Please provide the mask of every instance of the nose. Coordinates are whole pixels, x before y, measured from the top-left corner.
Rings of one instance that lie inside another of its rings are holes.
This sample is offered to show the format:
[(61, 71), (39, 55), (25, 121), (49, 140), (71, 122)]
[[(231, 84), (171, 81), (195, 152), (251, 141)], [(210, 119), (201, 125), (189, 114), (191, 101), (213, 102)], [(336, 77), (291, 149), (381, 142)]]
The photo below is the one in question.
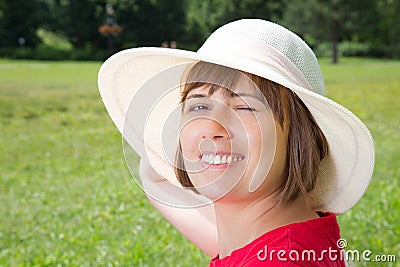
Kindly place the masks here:
[(221, 121), (214, 118), (204, 118), (202, 124), (202, 129), (200, 133), (202, 139), (207, 139), (218, 140), (216, 139), (224, 140), (228, 140), (232, 138), (231, 134), (227, 128), (227, 125), (226, 125)]

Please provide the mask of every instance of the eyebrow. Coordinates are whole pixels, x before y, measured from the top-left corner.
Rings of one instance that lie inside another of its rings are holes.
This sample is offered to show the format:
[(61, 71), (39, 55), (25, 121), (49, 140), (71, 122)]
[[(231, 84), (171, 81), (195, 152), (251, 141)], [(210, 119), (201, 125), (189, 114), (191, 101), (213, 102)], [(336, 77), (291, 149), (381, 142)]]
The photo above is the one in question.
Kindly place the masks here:
[[(232, 97), (251, 97), (256, 99), (262, 102), (266, 101), (262, 99), (261, 98), (249, 93), (234, 93)], [(204, 94), (196, 93), (197, 94), (192, 94), (187, 97), (186, 100), (198, 98), (200, 98), (209, 97)]]
[(195, 98), (203, 98), (207, 96), (204, 94), (193, 94), (189, 96), (185, 99), (187, 100)]
[(253, 94), (247, 93), (236, 93), (235, 92), (234, 97), (250, 97), (255, 98), (259, 100), (263, 100), (261, 99), (257, 96)]

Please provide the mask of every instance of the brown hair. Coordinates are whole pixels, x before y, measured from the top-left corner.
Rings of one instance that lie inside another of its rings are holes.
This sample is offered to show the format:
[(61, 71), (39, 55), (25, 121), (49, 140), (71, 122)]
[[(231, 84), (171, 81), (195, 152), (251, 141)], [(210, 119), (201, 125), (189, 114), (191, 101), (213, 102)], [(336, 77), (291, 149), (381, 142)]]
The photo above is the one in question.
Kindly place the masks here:
[[(309, 194), (315, 186), (318, 174), (320, 164), (328, 152), (328, 144), (325, 136), (308, 109), (299, 97), (291, 90), (281, 85), (267, 79), (257, 76), (253, 74), (234, 70), (230, 68), (210, 63), (202, 62), (198, 62), (188, 71), (181, 95), (181, 103), (184, 103), (189, 92), (194, 89), (205, 85), (209, 86), (208, 94), (212, 95), (214, 91), (223, 88), (232, 88), (232, 86), (244, 73), (259, 88), (275, 118), (282, 128), (288, 126), (287, 159), (287, 170), (288, 176), (281, 186), (279, 195), (277, 201), (278, 204), (285, 204), (297, 199), (300, 195), (308, 202), (309, 198)], [(180, 144), (179, 145), (176, 155), (175, 173), (180, 183), (185, 187), (191, 188), (196, 191), (185, 169)], [(224, 90), (224, 93), (235, 94), (229, 90)]]

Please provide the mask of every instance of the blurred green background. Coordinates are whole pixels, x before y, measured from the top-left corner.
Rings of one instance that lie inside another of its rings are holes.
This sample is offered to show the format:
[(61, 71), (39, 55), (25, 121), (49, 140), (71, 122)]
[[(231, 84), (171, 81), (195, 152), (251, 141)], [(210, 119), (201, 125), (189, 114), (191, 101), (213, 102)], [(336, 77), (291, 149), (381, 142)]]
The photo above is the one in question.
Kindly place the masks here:
[(399, 18), (400, 0), (358, 1), (326, 0), (284, 1), (163, 0), (136, 1), (64, 0), (0, 0), (0, 130), (0, 266), (207, 266), (209, 259), (180, 235), (149, 203), (140, 189), (133, 181), (124, 162), (121, 137), (105, 110), (97, 89), (97, 72), (102, 61), (112, 53), (128, 47), (141, 46), (161, 46), (164, 41), (169, 47), (174, 40), (178, 48), (197, 49), (211, 31), (228, 21), (243, 17), (256, 17), (276, 21), (295, 31), (310, 44), (319, 56), (327, 87), (327, 95), (350, 109), (366, 123), (375, 139), (376, 149), (376, 165), (372, 182), (365, 195), (355, 207), (339, 218), (343, 238), (347, 240), (349, 250), (371, 250), (374, 255), (396, 255), (397, 262), (357, 262), (355, 266), (400, 266), (400, 199), (400, 103)]
[(327, 56), (336, 61), (340, 56), (360, 56), (394, 58), (400, 58), (400, 0), (302, 0), (148, 0), (0, 0), (0, 57), (18, 58), (73, 60), (103, 60), (113, 52), (129, 47), (142, 46), (175, 46), (179, 48), (197, 50), (210, 33), (223, 24), (239, 18), (261, 18), (280, 23), (303, 37), (319, 56)]

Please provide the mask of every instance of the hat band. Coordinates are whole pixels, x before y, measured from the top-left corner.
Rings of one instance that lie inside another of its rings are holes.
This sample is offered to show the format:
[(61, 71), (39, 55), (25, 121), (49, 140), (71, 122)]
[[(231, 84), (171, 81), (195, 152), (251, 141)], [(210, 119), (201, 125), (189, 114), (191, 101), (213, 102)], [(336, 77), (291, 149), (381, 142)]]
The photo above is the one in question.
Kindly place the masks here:
[[(246, 38), (235, 36), (219, 36), (211, 35), (198, 51), (198, 54), (209, 57), (221, 59), (221, 62), (227, 62), (227, 66), (230, 63), (238, 62), (238, 64), (234, 66), (229, 66), (245, 71), (245, 69), (241, 69), (240, 66), (249, 66), (249, 64), (256, 66), (267, 66), (284, 79), (292, 83), (309, 90), (314, 91), (312, 87), (298, 67), (286, 56), (276, 48), (257, 38), (247, 37)], [(261, 67), (257, 75), (258, 75), (268, 79), (267, 74), (263, 75), (262, 69)], [(242, 49), (245, 47), (251, 47), (251, 49)]]

